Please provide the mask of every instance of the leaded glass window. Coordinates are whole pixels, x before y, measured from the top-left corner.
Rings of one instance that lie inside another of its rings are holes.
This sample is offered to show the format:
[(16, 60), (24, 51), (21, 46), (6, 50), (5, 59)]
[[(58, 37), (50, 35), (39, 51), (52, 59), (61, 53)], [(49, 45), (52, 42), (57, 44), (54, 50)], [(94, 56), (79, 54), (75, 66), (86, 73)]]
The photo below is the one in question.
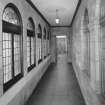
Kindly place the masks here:
[(37, 38), (38, 42), (37, 41), (38, 44), (38, 62), (39, 64), (42, 60), (42, 29), (40, 23), (38, 26), (38, 40)]
[(29, 71), (33, 69), (34, 66), (35, 68), (35, 41), (34, 28), (34, 24), (32, 19), (30, 18), (28, 19), (27, 28), (27, 57), (28, 71)]
[(3, 19), (2, 21), (3, 25), (2, 42), (3, 43), (2, 46), (3, 50), (2, 51), (2, 64), (4, 77), (3, 81), (4, 79), (4, 91), (5, 91), (10, 87), (17, 81), (22, 77), (21, 64), (22, 64), (21, 61), (22, 61), (21, 58), (21, 37), (22, 39), (21, 30), (21, 23), (19, 18), (18, 13), (13, 6), (13, 9), (11, 6), (7, 6), (4, 11), (3, 15)]
[(47, 55), (49, 55), (50, 51), (50, 31), (48, 31), (47, 34)]
[(16, 12), (10, 7), (7, 7), (4, 11), (3, 16), (3, 20), (10, 23), (18, 25), (20, 24), (19, 17), (18, 17)]
[(43, 37), (44, 41), (44, 58), (46, 58), (46, 29), (44, 27), (44, 39)]

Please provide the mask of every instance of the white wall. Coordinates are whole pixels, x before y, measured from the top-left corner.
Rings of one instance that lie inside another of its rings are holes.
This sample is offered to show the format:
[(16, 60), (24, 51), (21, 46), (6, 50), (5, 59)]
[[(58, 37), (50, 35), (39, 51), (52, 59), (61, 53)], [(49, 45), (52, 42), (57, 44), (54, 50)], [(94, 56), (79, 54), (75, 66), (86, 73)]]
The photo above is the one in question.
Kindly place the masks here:
[[(78, 80), (84, 97), (87, 105), (100, 105), (102, 104), (100, 98), (99, 100), (99, 96), (102, 96), (101, 91), (102, 91), (101, 84), (101, 76), (100, 61), (100, 54), (98, 53), (102, 52), (100, 50), (100, 37), (101, 35), (99, 29), (100, 29), (99, 22), (100, 13), (99, 13), (101, 5), (100, 7), (100, 4), (101, 0), (82, 0), (80, 7), (78, 11), (74, 20), (74, 22), (72, 28), (73, 33), (72, 38), (72, 63)], [(89, 61), (90, 65), (86, 64), (87, 58), (87, 49), (86, 45), (87, 41), (87, 35), (88, 34), (84, 33), (85, 28), (84, 27), (84, 16), (85, 10), (87, 7), (89, 19), (88, 29), (89, 33), (89, 39), (90, 49), (89, 47), (90, 52)], [(90, 74), (89, 76), (87, 72), (91, 73)]]

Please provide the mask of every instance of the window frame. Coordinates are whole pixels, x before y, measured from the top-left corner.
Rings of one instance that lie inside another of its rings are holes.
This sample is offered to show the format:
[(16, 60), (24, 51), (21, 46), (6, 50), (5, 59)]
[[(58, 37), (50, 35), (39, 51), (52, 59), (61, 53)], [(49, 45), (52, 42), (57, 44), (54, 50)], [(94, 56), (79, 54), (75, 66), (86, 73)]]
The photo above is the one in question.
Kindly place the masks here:
[[(44, 26), (44, 34), (43, 38), (44, 40), (45, 41), (46, 41), (47, 31), (46, 33), (46, 28)], [(46, 47), (45, 49), (46, 44), (44, 41), (44, 53), (45, 53)], [(46, 57), (46, 53), (44, 56), (44, 60)]]
[[(22, 72), (23, 65), (22, 61), (23, 61), (22, 55), (23, 53), (23, 49), (22, 51), (23, 47), (23, 34), (22, 36), (23, 31), (22, 33), (23, 28), (22, 23), (22, 19), (20, 13), (18, 9), (14, 4), (10, 3), (4, 8), (4, 10), (2, 16), (2, 35), (3, 37), (3, 33), (6, 33), (11, 34), (11, 52), (12, 50), (11, 54), (13, 55), (11, 55), (12, 61), (11, 60), (12, 65), (11, 63), (12, 69), (11, 67), (12, 76), (10, 80), (6, 81), (6, 83), (4, 83), (4, 69), (3, 72), (3, 89), (4, 93), (6, 91), (11, 87), (18, 81), (23, 77), (23, 70)], [(20, 66), (20, 72), (19, 74), (15, 76), (15, 72), (14, 63), (15, 62), (14, 57), (15, 59), (14, 54), (14, 38), (15, 34), (20, 36), (20, 44), (19, 42), (20, 48), (20, 61), (19, 59), (20, 63), (21, 68)], [(17, 25), (9, 22), (7, 22), (4, 20), (3, 19), (4, 12), (6, 8), (10, 8), (13, 9), (14, 13), (15, 12), (19, 19), (19, 23), (21, 24)], [(3, 58), (2, 60), (2, 68), (3, 66)], [(2, 37), (2, 44), (3, 42), (4, 42)], [(2, 58), (3, 56), (3, 50), (2, 52)], [(2, 45), (2, 50), (3, 48), (3, 44)]]
[[(36, 45), (35, 44), (36, 41), (35, 38), (36, 40), (35, 35), (35, 25), (32, 18), (31, 17), (27, 20), (32, 24), (33, 30), (27, 29), (27, 37), (29, 37), (30, 38), (30, 66), (28, 68), (28, 72), (30, 72), (36, 65), (36, 52), (35, 54), (36, 49)], [(31, 50), (32, 51), (31, 47), (32, 49), (31, 43), (32, 41), (31, 39), (32, 37), (34, 41), (34, 47), (33, 45), (34, 53), (34, 63), (32, 65), (31, 62), (32, 62), (31, 57), (31, 52), (32, 54)]]
[(42, 52), (43, 54), (42, 49), (42, 28), (40, 24), (38, 26), (38, 31), (37, 35), (38, 33), (38, 38), (41, 39), (41, 59), (38, 59), (38, 63), (39, 65), (42, 61)]
[(47, 32), (47, 56), (51, 55), (50, 54), (49, 50), (50, 48), (50, 41), (51, 35), (49, 29)]

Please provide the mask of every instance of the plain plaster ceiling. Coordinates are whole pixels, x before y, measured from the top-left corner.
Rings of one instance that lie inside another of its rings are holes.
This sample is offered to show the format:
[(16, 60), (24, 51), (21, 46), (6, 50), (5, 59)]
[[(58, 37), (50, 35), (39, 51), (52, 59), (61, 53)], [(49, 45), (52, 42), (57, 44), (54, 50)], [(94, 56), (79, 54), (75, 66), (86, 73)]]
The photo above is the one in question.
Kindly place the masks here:
[[(76, 9), (77, 3), (78, 5), (78, 0), (31, 0), (36, 7), (46, 19), (51, 25), (52, 26), (69, 26), (72, 20), (74, 13)], [(60, 23), (58, 24), (55, 23), (56, 13), (56, 9), (60, 10), (58, 11), (58, 15), (60, 19)]]

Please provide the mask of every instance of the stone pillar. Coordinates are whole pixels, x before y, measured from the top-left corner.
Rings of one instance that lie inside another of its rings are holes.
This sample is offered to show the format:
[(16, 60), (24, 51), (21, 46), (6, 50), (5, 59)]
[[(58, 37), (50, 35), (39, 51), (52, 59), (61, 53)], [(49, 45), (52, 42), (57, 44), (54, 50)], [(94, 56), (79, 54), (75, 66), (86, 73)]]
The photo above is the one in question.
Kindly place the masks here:
[(96, 6), (94, 12), (95, 10), (95, 16), (91, 18), (91, 21), (89, 26), (91, 31), (91, 36), (90, 34), (91, 39), (90, 43), (91, 49), (91, 64), (90, 62), (91, 66), (91, 85), (94, 90), (98, 93), (100, 93), (100, 75), (99, 60), (99, 55), (100, 47), (99, 49), (100, 43), (100, 31), (99, 26), (100, 28), (99, 24), (100, 10), (100, 0), (96, 0), (96, 5), (95, 3)]

